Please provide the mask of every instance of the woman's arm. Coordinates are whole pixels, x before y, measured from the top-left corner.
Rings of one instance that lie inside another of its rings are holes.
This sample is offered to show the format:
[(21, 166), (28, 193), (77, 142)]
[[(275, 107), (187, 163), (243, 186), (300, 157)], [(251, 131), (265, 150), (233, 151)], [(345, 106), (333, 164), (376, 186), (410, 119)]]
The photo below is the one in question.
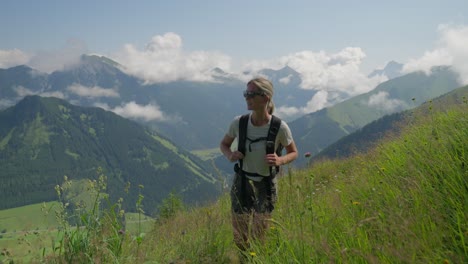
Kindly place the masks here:
[(297, 148), (294, 141), (292, 143), (285, 147), (286, 151), (286, 155), (282, 156), (281, 155), (280, 161), (278, 165), (284, 165), (289, 163), (293, 161), (298, 157), (298, 153)]
[(240, 159), (244, 159), (244, 155), (240, 152), (236, 150), (237, 151), (232, 151), (231, 148), (231, 146), (235, 138), (233, 138), (227, 135), (226, 134), (220, 143), (220, 149), (223, 154), (229, 161), (234, 162)]

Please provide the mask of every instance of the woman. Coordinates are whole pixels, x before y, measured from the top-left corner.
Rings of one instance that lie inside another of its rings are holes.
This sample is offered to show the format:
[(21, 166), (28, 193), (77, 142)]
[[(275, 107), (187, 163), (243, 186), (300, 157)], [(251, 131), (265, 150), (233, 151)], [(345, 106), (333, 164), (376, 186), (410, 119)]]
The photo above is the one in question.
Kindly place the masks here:
[[(283, 156), (279, 156), (275, 153), (266, 154), (266, 140), (254, 140), (267, 137), (274, 109), (273, 96), (274, 92), (272, 83), (264, 78), (255, 78), (247, 83), (247, 89), (244, 93), (247, 107), (251, 112), (248, 119), (245, 154), (238, 150), (231, 150), (231, 146), (234, 140), (239, 137), (239, 129), (240, 115), (232, 121), (228, 131), (220, 143), (220, 149), (225, 157), (232, 162), (239, 161), (240, 165), (236, 171), (231, 191), (232, 219), (235, 243), (242, 250), (249, 248), (249, 238), (263, 240), (276, 199), (276, 178), (271, 173), (270, 167), (279, 166), (290, 163), (297, 158), (298, 153), (290, 130), (286, 122), (282, 121), (275, 141), (275, 146), (284, 145), (287, 153)], [(249, 227), (252, 220), (251, 229)]]

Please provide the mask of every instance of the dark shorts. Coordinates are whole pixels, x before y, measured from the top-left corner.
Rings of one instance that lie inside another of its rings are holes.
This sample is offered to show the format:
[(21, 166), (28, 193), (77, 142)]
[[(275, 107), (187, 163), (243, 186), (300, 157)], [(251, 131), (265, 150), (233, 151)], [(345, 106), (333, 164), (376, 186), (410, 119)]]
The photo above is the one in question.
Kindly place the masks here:
[(246, 177), (239, 174), (240, 173), (235, 173), (230, 194), (231, 200), (232, 211), (238, 214), (254, 212), (261, 213), (270, 213), (273, 211), (277, 198), (276, 178), (266, 177), (259, 182), (250, 180)]

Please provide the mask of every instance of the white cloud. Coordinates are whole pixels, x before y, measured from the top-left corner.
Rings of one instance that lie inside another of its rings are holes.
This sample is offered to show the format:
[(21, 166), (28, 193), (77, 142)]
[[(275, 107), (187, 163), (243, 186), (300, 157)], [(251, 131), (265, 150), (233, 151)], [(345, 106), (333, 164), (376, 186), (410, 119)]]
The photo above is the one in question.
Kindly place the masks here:
[(291, 74), (286, 77), (280, 79), (279, 82), (285, 85), (286, 85), (292, 80), (290, 79), (294, 76)]
[(41, 72), (50, 73), (57, 70), (62, 70), (68, 67), (70, 67), (79, 63), (81, 55), (86, 54), (87, 50), (86, 45), (82, 42), (78, 40), (69, 40), (64, 47), (58, 50), (50, 51), (42, 51), (32, 54), (28, 54), (18, 49), (8, 50), (0, 50), (0, 68), (7, 68), (22, 65), (27, 65)]
[(52, 92), (44, 92), (37, 94), (43, 97), (54, 97), (62, 99), (66, 99), (67, 98), (65, 94), (60, 91), (56, 91)]
[(360, 71), (360, 65), (362, 61), (366, 56), (364, 52), (359, 48), (353, 47), (349, 47), (333, 54), (329, 54), (323, 51), (317, 52), (307, 51), (303, 51), (267, 61), (254, 61), (250, 62), (244, 66), (245, 71), (254, 73), (265, 68), (278, 69), (289, 66), (300, 74), (302, 79), (301, 88), (306, 89), (310, 89), (318, 91), (305, 106), (296, 108), (285, 106), (278, 106), (278, 112), (285, 116), (300, 113), (305, 114), (310, 113), (357, 95), (368, 92), (373, 89), (379, 84), (387, 80), (385, 76), (376, 76), (370, 79)]
[(275, 109), (275, 115), (280, 116), (278, 117), (285, 118), (295, 116), (301, 114), (300, 109), (296, 107), (284, 106), (282, 106)]
[(33, 92), (33, 91), (22, 86), (16, 86), (12, 88), (19, 97), (24, 97), (30, 95), (34, 95), (38, 93)]
[(433, 66), (450, 65), (452, 64), (452, 58), (446, 49), (437, 49), (433, 51), (426, 51), (424, 55), (420, 58), (416, 59), (410, 59), (404, 66), (402, 72), (407, 73), (418, 71), (421, 71), (428, 75), (431, 73), (431, 69)]
[(359, 68), (362, 61), (366, 56), (364, 52), (359, 48), (353, 47), (348, 47), (335, 54), (328, 54), (323, 51), (318, 52), (306, 51), (299, 52), (281, 57), (280, 58), (266, 61), (254, 61), (250, 62), (244, 66), (246, 71), (255, 72), (265, 68), (278, 69), (289, 66), (300, 74), (302, 79), (301, 88), (308, 89), (334, 91), (339, 91), (350, 95), (351, 96), (367, 92), (374, 88), (377, 84), (385, 80), (380, 77), (370, 79), (362, 73)]
[(64, 93), (60, 91), (42, 91), (36, 92), (22, 86), (14, 86), (13, 89), (17, 95), (18, 97), (18, 99), (20, 99), (26, 96), (33, 95), (38, 95), (44, 97), (54, 97), (62, 99), (66, 99), (66, 95), (62, 94)]
[[(323, 51), (318, 52), (304, 51), (292, 54), (276, 59), (265, 61), (252, 61), (245, 66), (245, 70), (254, 72), (265, 68), (278, 69), (289, 66), (300, 74), (302, 79), (301, 88), (306, 89), (312, 89), (320, 91), (303, 107), (278, 106), (278, 115), (291, 116), (310, 113), (332, 105), (351, 97), (368, 92), (373, 89), (379, 84), (387, 80), (386, 76), (377, 76), (370, 78), (361, 73), (359, 68), (362, 61), (366, 56), (360, 48), (348, 47), (334, 54), (330, 54)], [(429, 74), (432, 66), (451, 65), (454, 70), (460, 74), (460, 81), (463, 85), (468, 84), (468, 26), (441, 25), (438, 30), (440, 36), (437, 48), (431, 51), (427, 51), (420, 59), (411, 59), (404, 65), (403, 72), (423, 71)], [(369, 105), (382, 108), (386, 111), (392, 112), (402, 106), (405, 102), (394, 99), (388, 98), (388, 94), (380, 93), (370, 98)]]
[(179, 35), (170, 32), (163, 35), (154, 36), (144, 50), (140, 50), (131, 44), (127, 44), (119, 54), (115, 55), (115, 59), (125, 66), (124, 71), (142, 79), (148, 84), (160, 82), (167, 82), (179, 80), (200, 81), (212, 81), (211, 70), (216, 67), (218, 67), (224, 70), (229, 70), (230, 66), (230, 58), (218, 52), (197, 51), (189, 52), (185, 52), (182, 48), (182, 40)]
[(414, 71), (422, 71), (429, 75), (432, 66), (451, 65), (453, 69), (460, 74), (460, 80), (461, 84), (468, 84), (468, 26), (462, 25), (440, 25), (438, 29), (439, 39), (434, 50), (430, 51), (426, 51), (422, 57), (415, 59), (411, 59), (404, 65), (403, 70), (406, 73)]
[(90, 87), (86, 87), (79, 84), (74, 84), (68, 87), (67, 86), (67, 90), (73, 93), (83, 97), (119, 97), (119, 93), (115, 90), (114, 89), (110, 89), (102, 88), (98, 86)]
[(404, 101), (397, 99), (393, 99), (389, 98), (389, 94), (386, 92), (381, 91), (378, 93), (370, 96), (368, 102), (367, 101), (368, 106), (383, 110), (388, 113), (391, 113), (400, 110), (407, 105)]
[(11, 50), (0, 50), (0, 68), (8, 68), (20, 65), (24, 65), (28, 63), (30, 56), (22, 51), (18, 49), (15, 49)]
[(8, 107), (12, 106), (16, 103), (12, 100), (6, 99), (0, 99), (0, 109), (4, 109)]
[(86, 54), (87, 50), (86, 45), (81, 41), (75, 39), (71, 39), (67, 41), (65, 46), (60, 49), (52, 51), (46, 51), (38, 52), (32, 56), (28, 64), (31, 67), (40, 71), (48, 73), (52, 73), (53, 71), (62, 70), (75, 65), (79, 63), (81, 55)]
[(282, 118), (295, 117), (309, 113), (311, 113), (332, 105), (331, 101), (335, 100), (327, 91), (321, 90), (316, 93), (311, 99), (311, 100), (307, 102), (306, 106), (302, 107), (281, 106), (276, 109), (276, 114)]
[(446, 48), (452, 56), (452, 65), (455, 71), (457, 71), (460, 75), (460, 81), (462, 85), (468, 84), (468, 26), (457, 26), (455, 27), (441, 26), (440, 29), (442, 32), (442, 37), (441, 41)]
[(312, 97), (312, 99), (305, 105), (307, 106), (303, 108), (302, 112), (305, 113), (309, 113), (317, 111), (323, 108), (328, 106), (329, 104), (328, 98), (329, 94), (327, 91), (322, 90), (318, 92)]
[(161, 111), (159, 106), (153, 103), (145, 105), (140, 105), (133, 101), (125, 103), (120, 106), (114, 107), (116, 108), (111, 108), (106, 105), (102, 104), (96, 104), (96, 106), (100, 107), (106, 110), (111, 111), (123, 117), (133, 119), (138, 119), (146, 121), (166, 121), (167, 119), (164, 113)]

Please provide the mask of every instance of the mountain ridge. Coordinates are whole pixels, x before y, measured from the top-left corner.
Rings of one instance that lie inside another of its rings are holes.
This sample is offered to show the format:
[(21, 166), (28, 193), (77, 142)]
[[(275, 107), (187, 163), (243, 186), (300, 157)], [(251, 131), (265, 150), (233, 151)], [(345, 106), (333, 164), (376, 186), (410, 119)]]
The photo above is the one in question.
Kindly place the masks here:
[(157, 204), (172, 191), (179, 192), (187, 203), (203, 203), (219, 195), (218, 179), (210, 165), (173, 144), (169, 139), (165, 138), (135, 122), (99, 108), (75, 106), (61, 99), (35, 96), (27, 96), (15, 106), (0, 112), (0, 150), (1, 178), (3, 183), (0, 190), (2, 201), (1, 208), (8, 208), (37, 202), (50, 201), (56, 198), (54, 186), (61, 183), (64, 175), (74, 180), (95, 178), (95, 172), (98, 167), (102, 167), (108, 177), (110, 194), (113, 199), (117, 199), (122, 193), (127, 182), (132, 183), (126, 206), (132, 210), (138, 197), (138, 186), (143, 184), (144, 203), (150, 212), (156, 210)]
[(371, 72), (368, 76), (370, 78), (374, 77), (378, 75), (383, 75), (387, 77), (389, 79), (393, 79), (399, 77), (403, 75), (402, 70), (404, 65), (395, 61), (389, 61), (383, 69), (377, 69)]
[[(14, 70), (9, 72), (13, 79), (0, 78), (0, 95), (3, 100), (0, 104), (8, 104), (20, 98), (20, 94), (54, 94), (75, 104), (85, 106), (98, 106), (110, 111), (118, 112), (122, 115), (147, 126), (188, 150), (216, 149), (232, 118), (247, 111), (242, 93), (245, 88), (244, 81), (229, 75), (220, 69), (212, 69), (217, 75), (214, 82), (201, 82), (177, 81), (166, 83), (145, 84), (143, 81), (125, 73), (122, 66), (102, 56), (83, 56), (82, 61), (77, 67), (55, 72), (49, 75), (39, 77), (24, 73), (16, 79)], [(366, 94), (345, 100), (325, 110), (305, 115), (298, 113), (285, 121), (292, 125), (293, 134), (305, 144), (301, 151), (316, 153), (334, 141), (383, 115), (413, 107), (430, 97), (439, 95), (458, 86), (453, 76), (449, 78), (435, 78), (419, 73), (412, 73), (390, 79)], [(300, 74), (288, 66), (278, 70), (264, 69), (258, 73), (271, 79), (275, 87), (275, 104), (278, 108), (282, 106), (298, 109), (306, 105), (316, 94), (318, 90), (307, 90), (300, 87), (302, 82)], [(409, 92), (413, 88), (426, 96), (420, 100), (419, 94), (411, 96), (418, 98), (416, 102), (410, 101)], [(383, 71), (401, 67), (400, 63), (390, 62)], [(359, 97), (367, 104), (373, 103), (373, 107), (360, 107)], [(435, 71), (430, 75), (439, 76), (445, 73)], [(359, 115), (349, 116), (352, 112), (361, 111)], [(133, 114), (145, 114), (143, 119)], [(320, 123), (320, 127), (315, 127), (313, 123)], [(384, 105), (389, 109), (378, 109)], [(313, 121), (315, 115), (321, 119)], [(418, 75), (413, 79), (406, 77)]]
[[(300, 153), (311, 152), (314, 156), (331, 144), (343, 137), (353, 132), (367, 124), (389, 114), (413, 108), (433, 98), (441, 95), (460, 87), (458, 80), (458, 75), (451, 71), (449, 67), (440, 66), (442, 67), (434, 67), (430, 75), (420, 72), (416, 72), (395, 78), (380, 84), (376, 88), (369, 92), (349, 99), (335, 105), (304, 116), (289, 123), (292, 131), (297, 135), (296, 140), (296, 144)], [(297, 162), (302, 165), (308, 162), (306, 158), (300, 157)], [(388, 102), (393, 103), (385, 108)]]

